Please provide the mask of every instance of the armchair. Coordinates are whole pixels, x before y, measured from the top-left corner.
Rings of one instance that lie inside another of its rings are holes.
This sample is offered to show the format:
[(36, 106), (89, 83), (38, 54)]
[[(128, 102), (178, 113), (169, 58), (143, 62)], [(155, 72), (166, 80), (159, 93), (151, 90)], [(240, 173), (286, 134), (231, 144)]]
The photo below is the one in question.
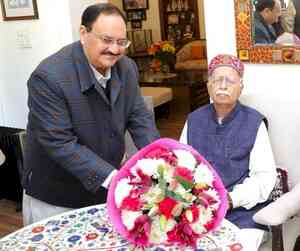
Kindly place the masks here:
[(184, 70), (207, 70), (208, 64), (207, 65), (206, 44), (206, 40), (195, 40), (184, 45), (176, 54), (176, 59), (175, 70), (179, 71)]

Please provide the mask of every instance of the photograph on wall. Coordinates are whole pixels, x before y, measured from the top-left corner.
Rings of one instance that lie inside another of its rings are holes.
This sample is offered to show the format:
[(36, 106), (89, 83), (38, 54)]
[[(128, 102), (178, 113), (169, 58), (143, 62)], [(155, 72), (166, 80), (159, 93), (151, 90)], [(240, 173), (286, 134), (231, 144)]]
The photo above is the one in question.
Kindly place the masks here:
[(4, 21), (22, 20), (33, 19), (38, 19), (38, 13), (37, 4), (36, 0), (0, 0), (2, 10), (3, 18)]
[(142, 21), (131, 21), (131, 25), (132, 29), (141, 29), (142, 27)]
[(137, 10), (133, 11), (129, 11), (126, 13), (127, 17), (127, 20), (130, 21), (145, 20), (146, 20), (146, 14), (144, 10)]
[(123, 9), (126, 11), (131, 10), (148, 9), (148, 0), (123, 0)]
[(179, 22), (179, 18), (178, 14), (169, 14), (168, 17), (168, 24), (178, 24)]
[(146, 52), (148, 47), (147, 44), (146, 38), (145, 34), (146, 35), (144, 30), (135, 30), (137, 31), (133, 31), (133, 43), (135, 52)]

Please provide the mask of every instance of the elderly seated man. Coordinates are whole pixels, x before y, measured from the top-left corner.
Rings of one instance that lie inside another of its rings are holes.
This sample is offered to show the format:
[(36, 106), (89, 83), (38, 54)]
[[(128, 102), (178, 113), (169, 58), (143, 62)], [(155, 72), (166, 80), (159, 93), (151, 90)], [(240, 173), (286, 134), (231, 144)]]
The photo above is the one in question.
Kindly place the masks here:
[(180, 139), (181, 142), (189, 144), (201, 153), (212, 165), (221, 177), (228, 192), (228, 200), (229, 204), (226, 219), (238, 226), (241, 230), (239, 236), (244, 249), (251, 251), (257, 250), (263, 239), (266, 227), (253, 221), (252, 216), (260, 209), (269, 203), (268, 198), (275, 184), (276, 178), (276, 169), (266, 127), (263, 122), (264, 116), (257, 111), (249, 107), (242, 105), (238, 100), (243, 88), (243, 84), (242, 80), (244, 68), (243, 63), (236, 57), (229, 55), (218, 55), (210, 62), (208, 70), (209, 79), (207, 85), (209, 94), (213, 103), (200, 108), (189, 114)]

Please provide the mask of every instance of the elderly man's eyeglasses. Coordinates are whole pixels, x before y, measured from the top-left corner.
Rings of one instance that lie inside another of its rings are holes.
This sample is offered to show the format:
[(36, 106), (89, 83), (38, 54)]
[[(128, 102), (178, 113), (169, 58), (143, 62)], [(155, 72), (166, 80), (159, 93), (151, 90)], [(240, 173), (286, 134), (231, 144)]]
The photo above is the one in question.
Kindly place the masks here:
[(104, 44), (108, 46), (112, 46), (112, 45), (116, 44), (120, 47), (125, 49), (129, 47), (131, 43), (132, 42), (127, 39), (116, 39), (109, 36), (97, 33), (90, 31), (90, 33), (91, 33)]
[(242, 82), (242, 79), (236, 80), (237, 79), (232, 79), (226, 76), (222, 76), (218, 77), (212, 77), (210, 80), (212, 84), (216, 85), (220, 85), (224, 82), (229, 86), (231, 86), (239, 84)]

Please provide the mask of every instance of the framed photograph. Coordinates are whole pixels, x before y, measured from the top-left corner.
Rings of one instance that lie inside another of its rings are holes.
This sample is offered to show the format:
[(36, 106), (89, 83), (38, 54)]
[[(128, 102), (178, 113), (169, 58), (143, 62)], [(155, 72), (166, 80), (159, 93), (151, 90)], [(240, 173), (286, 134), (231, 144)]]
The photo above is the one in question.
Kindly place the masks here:
[(178, 14), (169, 14), (168, 17), (168, 24), (178, 24), (179, 22), (179, 18)]
[(133, 11), (130, 11), (126, 12), (128, 22), (129, 21), (135, 21), (142, 20), (146, 20), (146, 12), (143, 10), (137, 10)]
[(139, 21), (131, 21), (131, 25), (132, 29), (141, 29), (142, 27), (142, 21), (138, 20)]
[(138, 30), (133, 30), (127, 31), (127, 35), (128, 39), (132, 42), (130, 47), (127, 49), (129, 49), (128, 52), (129, 54), (134, 55), (141, 53), (147, 53), (147, 49), (150, 47), (153, 42), (152, 39), (152, 30), (150, 29), (144, 30), (140, 29)]
[(0, 0), (2, 10), (3, 18), (4, 21), (22, 20), (37, 19), (38, 19), (38, 13), (37, 4), (36, 0)]
[(123, 8), (125, 11), (132, 10), (148, 9), (148, 0), (123, 0)]

